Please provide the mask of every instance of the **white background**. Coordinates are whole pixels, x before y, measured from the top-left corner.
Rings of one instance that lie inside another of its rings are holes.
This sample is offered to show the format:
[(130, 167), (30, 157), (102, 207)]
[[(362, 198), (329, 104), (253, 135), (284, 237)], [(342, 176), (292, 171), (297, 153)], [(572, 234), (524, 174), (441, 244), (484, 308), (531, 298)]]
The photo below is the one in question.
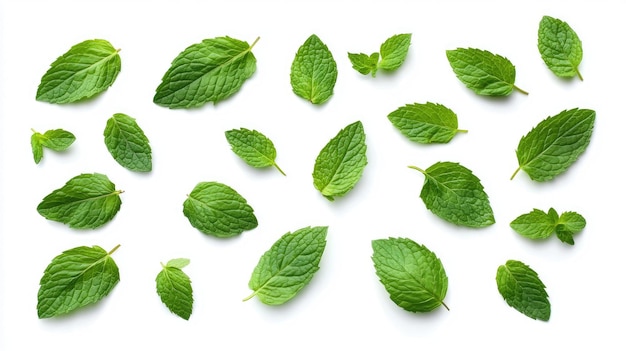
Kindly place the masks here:
[[(621, 1), (425, 1), (145, 1), (2, 1), (0, 8), (0, 350), (157, 349), (319, 349), (323, 347), (451, 349), (455, 346), (474, 349), (571, 348), (624, 349), (623, 249), (626, 244), (623, 229), (624, 80), (623, 69), (625, 25)], [(174, 57), (188, 46), (204, 39), (226, 35), (256, 44), (257, 71), (236, 95), (221, 103), (192, 110), (169, 110), (151, 103), (155, 89)], [(98, 245), (108, 250), (121, 243), (114, 255), (122, 278), (111, 294), (99, 303), (61, 318), (38, 320), (36, 310), (38, 283), (47, 264), (64, 250), (81, 245)], [(395, 305), (377, 279), (371, 260), (371, 240), (390, 236), (410, 238), (436, 252), (450, 277), (446, 305), (429, 314), (410, 314)], [(328, 241), (318, 274), (296, 298), (281, 307), (265, 306), (256, 299), (245, 302), (249, 277), (260, 256), (285, 232), (318, 225), (329, 226)], [(593, 109), (598, 113), (591, 143), (585, 153), (566, 173), (547, 183), (534, 183), (522, 172), (509, 181), (517, 165), (515, 150), (519, 139), (544, 118), (575, 107)], [(61, 106), (35, 101), (37, 85), (51, 63), (76, 43), (93, 38), (104, 38), (121, 50), (122, 71), (111, 88), (88, 102)], [(455, 161), (471, 169), (482, 181), (494, 209), (496, 224), (484, 229), (466, 229), (446, 223), (428, 211), (419, 196), (424, 176), (406, 166), (428, 167), (438, 161)], [(123, 191), (121, 210), (111, 222), (98, 230), (78, 231), (42, 218), (35, 209), (43, 197), (77, 174), (103, 172)], [(217, 181), (230, 185), (248, 200), (259, 220), (259, 227), (227, 241), (204, 235), (191, 226), (181, 211), (186, 196), (199, 181)], [(357, 120), (364, 122), (369, 163), (358, 185), (344, 197), (330, 203), (313, 187), (311, 175), (316, 154), (340, 129)], [(473, 46), (506, 56), (517, 66), (517, 85), (531, 93), (527, 97), (517, 92), (502, 100), (477, 96), (457, 80), (446, 59), (445, 50)], [(314, 106), (293, 94), (289, 82), (290, 64), (299, 46), (314, 32), (326, 43), (336, 59), (339, 73), (334, 96), (323, 106)], [(429, 101), (444, 104), (458, 114), (460, 128), (470, 130), (445, 145), (419, 145), (406, 140), (385, 117), (403, 104)], [(496, 290), (496, 268), (509, 259), (521, 260), (536, 270), (547, 287), (553, 309), (549, 322), (534, 321), (508, 306)], [(566, 20), (583, 40), (584, 56), (580, 69), (585, 81), (559, 79), (548, 70), (537, 51), (537, 27), (543, 14)], [(102, 135), (107, 119), (119, 111), (135, 118), (151, 141), (155, 166), (150, 174), (135, 174), (119, 166), (106, 151)], [(533, 243), (510, 230), (510, 220), (537, 207), (546, 211), (552, 206), (559, 212), (575, 210), (587, 218), (587, 228), (575, 237), (575, 246), (564, 245), (556, 237)], [(192, 260), (185, 270), (193, 281), (195, 304), (189, 322), (170, 313), (156, 295), (154, 280), (162, 262), (178, 257)], [(371, 78), (352, 70), (346, 52), (375, 52), (386, 38), (399, 33), (413, 33), (409, 56), (400, 71)], [(287, 174), (251, 168), (231, 152), (223, 132), (240, 127), (259, 130), (273, 140), (278, 152), (277, 162)], [(78, 139), (65, 154), (47, 151), (39, 166), (33, 162), (29, 141), (32, 127), (40, 132), (61, 127), (74, 133)]]

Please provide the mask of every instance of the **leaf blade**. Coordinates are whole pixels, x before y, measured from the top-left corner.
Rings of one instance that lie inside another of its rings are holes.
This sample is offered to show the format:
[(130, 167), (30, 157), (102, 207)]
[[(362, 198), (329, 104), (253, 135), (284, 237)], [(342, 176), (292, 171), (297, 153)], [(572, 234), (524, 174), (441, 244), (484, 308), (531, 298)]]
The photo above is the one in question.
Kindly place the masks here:
[(583, 59), (583, 52), (582, 43), (575, 31), (565, 22), (549, 16), (544, 16), (540, 22), (538, 33), (538, 48), (541, 56), (544, 62), (547, 66), (556, 76), (568, 78), (578, 76), (581, 81), (583, 80), (582, 76), (578, 68)]
[(157, 293), (162, 301), (171, 312), (186, 320), (190, 318), (193, 308), (193, 291), (190, 278), (187, 274), (183, 272), (180, 266), (185, 266), (189, 263), (189, 259), (175, 259), (169, 261), (167, 265), (163, 266), (161, 271), (157, 275), (155, 280)]
[(378, 65), (379, 68), (388, 71), (393, 71), (398, 69), (404, 62), (408, 54), (408, 52), (411, 41), (412, 34), (408, 33), (403, 34), (396, 34), (389, 38), (381, 45), (380, 50), (381, 61)]
[(275, 161), (277, 153), (276, 149), (272, 141), (263, 134), (255, 130), (250, 130), (245, 128), (226, 130), (225, 135), (231, 147), (232, 151), (249, 165), (258, 168), (269, 167), (273, 166), (284, 175), (285, 174)]
[(427, 144), (432, 143), (448, 143), (458, 133), (467, 131), (458, 129), (457, 115), (451, 110), (443, 105), (428, 102), (424, 104), (415, 103), (413, 104), (408, 104), (395, 110), (388, 115), (390, 122), (405, 136), (410, 140), (419, 143)]
[(314, 104), (321, 104), (329, 100), (332, 95), (337, 78), (337, 66), (331, 52), (318, 36), (312, 34), (303, 44), (298, 50), (291, 66), (290, 80), (293, 92), (298, 96), (307, 100)]
[(136, 119), (122, 113), (115, 113), (112, 117), (108, 119), (104, 131), (104, 142), (109, 152), (118, 164), (132, 171), (141, 172), (150, 172), (152, 169), (152, 151), (148, 139), (139, 125), (137, 124)]
[(496, 279), (498, 290), (509, 306), (514, 308), (525, 315), (533, 319), (538, 319), (544, 321), (548, 321), (550, 317), (551, 309), (546, 288), (536, 272), (527, 265), (520, 261), (514, 260), (508, 260), (505, 264), (498, 267)]

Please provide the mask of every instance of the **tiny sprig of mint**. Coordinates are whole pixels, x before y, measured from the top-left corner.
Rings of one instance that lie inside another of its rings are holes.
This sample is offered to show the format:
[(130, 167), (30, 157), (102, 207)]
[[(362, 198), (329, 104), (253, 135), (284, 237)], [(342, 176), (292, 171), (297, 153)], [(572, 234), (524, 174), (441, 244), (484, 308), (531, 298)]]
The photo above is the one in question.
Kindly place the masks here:
[(549, 320), (551, 312), (551, 305), (546, 291), (546, 287), (539, 277), (537, 272), (521, 261), (515, 260), (508, 260), (506, 263), (498, 267), (496, 275), (497, 289), (508, 305), (514, 308), (530, 318), (545, 321)]
[(569, 78), (577, 76), (582, 82), (583, 78), (578, 68), (583, 58), (583, 52), (582, 43), (577, 34), (567, 23), (559, 19), (548, 16), (544, 16), (540, 22), (538, 32), (538, 48), (541, 56), (546, 65), (556, 76), (561, 77)]
[(162, 301), (168, 308), (171, 312), (186, 320), (190, 318), (193, 308), (193, 292), (190, 277), (181, 270), (188, 265), (191, 260), (184, 258), (177, 258), (169, 261), (165, 264), (161, 263), (162, 270), (157, 275), (155, 280), (157, 293)]
[(33, 133), (31, 136), (31, 147), (35, 163), (39, 164), (43, 157), (44, 151), (44, 147), (57, 152), (65, 151), (72, 145), (76, 138), (71, 132), (61, 129), (48, 130), (42, 134), (33, 129), (31, 129)]
[(282, 169), (278, 165), (275, 160), (277, 153), (276, 149), (272, 141), (263, 134), (255, 130), (251, 130), (244, 128), (234, 129), (225, 132), (225, 136), (231, 147), (232, 151), (249, 165), (256, 168), (275, 167), (281, 174), (286, 175)]
[(511, 228), (520, 235), (532, 239), (547, 239), (554, 233), (563, 242), (574, 246), (573, 235), (583, 230), (586, 225), (586, 219), (581, 215), (572, 211), (564, 212), (559, 216), (554, 208), (550, 208), (547, 213), (538, 209), (534, 209), (530, 212), (519, 216), (510, 223)]
[(404, 62), (407, 56), (412, 36), (409, 32), (408, 34), (397, 34), (387, 39), (380, 47), (380, 52), (375, 52), (369, 55), (362, 53), (348, 53), (348, 57), (351, 62), (354, 69), (364, 75), (371, 74), (374, 78), (379, 69), (391, 72), (397, 70)]
[(321, 39), (313, 33), (299, 48), (292, 63), (290, 77), (290, 82), (294, 93), (298, 96), (309, 101), (314, 104), (322, 104), (329, 100), (333, 93), (338, 73), (336, 61), (334, 59), (331, 52)]

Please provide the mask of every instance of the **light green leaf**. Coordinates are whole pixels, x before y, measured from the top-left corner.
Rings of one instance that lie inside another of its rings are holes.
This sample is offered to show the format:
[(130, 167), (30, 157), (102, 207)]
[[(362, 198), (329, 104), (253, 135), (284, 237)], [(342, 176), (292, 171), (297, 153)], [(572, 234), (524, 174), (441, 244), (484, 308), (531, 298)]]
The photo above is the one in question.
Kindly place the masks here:
[(157, 292), (160, 297), (162, 302), (166, 305), (171, 312), (186, 320), (188, 320), (192, 312), (193, 304), (193, 292), (190, 278), (181, 269), (189, 263), (189, 259), (184, 259), (180, 258), (171, 260), (165, 265), (162, 264), (162, 269), (158, 274), (156, 278), (156, 286)]
[(277, 152), (272, 141), (261, 133), (255, 130), (249, 130), (245, 128), (229, 130), (225, 132), (226, 138), (230, 145), (233, 152), (245, 161), (248, 165), (259, 168), (274, 166), (281, 174), (286, 175), (275, 161)]
[(132, 171), (145, 172), (150, 172), (152, 169), (152, 156), (150, 144), (148, 139), (134, 118), (121, 113), (115, 113), (107, 122), (104, 132), (105, 144), (108, 150), (115, 160), (122, 166)]
[(429, 312), (442, 305), (448, 309), (444, 302), (448, 286), (448, 279), (440, 259), (426, 247), (406, 238), (391, 238), (387, 239), (372, 240), (373, 255), (372, 257), (377, 275), (389, 294), (392, 301), (405, 310), (412, 312)]
[(260, 38), (257, 38), (251, 46), (246, 42), (228, 37), (219, 37), (211, 39), (206, 39), (199, 43), (191, 45), (176, 57), (157, 88), (153, 101), (159, 105), (174, 109), (199, 107), (209, 102), (217, 103), (229, 97), (238, 92), (246, 80), (251, 77), (256, 70), (256, 59), (251, 50)]
[(583, 51), (581, 41), (574, 30), (565, 22), (549, 16), (544, 16), (540, 22), (538, 33), (538, 48), (543, 60), (551, 71), (556, 75), (560, 77), (571, 77), (578, 76), (582, 82), (583, 79), (578, 68), (583, 58)]
[(37, 91), (36, 100), (60, 104), (75, 102), (91, 97), (102, 92), (112, 85), (121, 70), (121, 61), (118, 50), (113, 47), (108, 41), (100, 39), (87, 40), (75, 45), (68, 51), (51, 64), (49, 69), (42, 78)]
[(498, 290), (509, 306), (513, 307), (520, 312), (533, 319), (548, 321), (550, 317), (551, 308), (545, 286), (535, 271), (525, 264), (519, 261), (513, 260), (508, 260), (505, 265), (500, 265), (497, 271), (496, 279)]
[(258, 223), (252, 208), (242, 196), (229, 186), (216, 182), (202, 182), (197, 184), (184, 202), (183, 207), (183, 212), (190, 222), (191, 225), (203, 233), (223, 238), (230, 237), (240, 234), (245, 231), (253, 229), (257, 227)]
[(111, 182), (107, 176), (99, 173), (81, 174), (71, 179), (62, 187), (55, 190), (44, 198), (37, 208), (38, 213), (47, 219), (67, 224), (70, 228), (85, 229), (94, 229), (103, 225), (111, 220), (117, 213), (121, 206), (120, 194), (124, 191), (115, 189), (115, 184)]
[(54, 130), (49, 130), (42, 134), (32, 129), (33, 133), (31, 137), (31, 146), (35, 163), (39, 163), (43, 157), (43, 146), (57, 152), (63, 151), (70, 147), (76, 138), (72, 133), (61, 129), (56, 129)]
[(470, 89), (479, 95), (496, 96), (506, 96), (512, 94), (513, 88), (525, 94), (529, 94), (515, 85), (516, 71), (512, 63), (506, 58), (488, 51), (472, 48), (459, 48), (455, 50), (447, 50), (446, 55), (451, 66), (458, 79), (462, 82)]
[(408, 104), (395, 110), (388, 115), (388, 118), (395, 127), (404, 135), (412, 141), (425, 144), (434, 143), (447, 143), (458, 133), (468, 131), (458, 129), (457, 115), (453, 111), (442, 105), (428, 102), (424, 104), (415, 103), (410, 105)]
[(593, 110), (575, 108), (563, 111), (555, 116), (549, 117), (542, 121), (525, 136), (521, 138), (516, 151), (519, 166), (510, 179), (513, 179), (519, 170), (524, 170), (534, 181), (547, 181), (564, 172), (573, 164), (586, 149), (590, 142), (596, 114)]
[(427, 208), (436, 215), (449, 222), (462, 226), (479, 228), (488, 226), (495, 223), (493, 212), (488, 198), (479, 179), (467, 168), (457, 163), (449, 162), (438, 162), (424, 170), (414, 166), (409, 166), (425, 175), (425, 180), (420, 195)]
[(108, 295), (120, 280), (118, 267), (110, 255), (120, 246), (118, 245), (108, 253), (99, 246), (88, 247), (84, 246), (74, 248), (66, 251), (54, 258), (45, 270), (40, 282), (40, 287), (38, 294), (37, 312), (39, 318), (48, 318), (66, 314), (84, 306), (96, 303)]
[(321, 104), (325, 102), (333, 95), (333, 91), (337, 78), (337, 66), (332, 54), (326, 45), (313, 33), (298, 50), (292, 63), (290, 77), (291, 85), (294, 93), (314, 104)]
[(532, 212), (518, 216), (517, 218), (510, 223), (511, 228), (521, 235), (533, 239), (545, 239), (551, 236), (555, 228), (558, 218), (558, 214), (556, 218), (545, 212), (535, 208)]
[(574, 245), (573, 235), (583, 230), (586, 225), (586, 221), (583, 216), (575, 212), (563, 212), (559, 218), (555, 229), (557, 237), (563, 242), (572, 245)]
[(353, 188), (360, 179), (367, 163), (365, 137), (363, 126), (361, 122), (357, 121), (349, 125), (343, 129), (333, 138), (329, 141), (316, 158), (313, 174), (314, 186), (328, 199), (333, 201), (335, 196), (343, 196)]
[(378, 67), (384, 70), (391, 71), (398, 69), (402, 65), (406, 58), (411, 40), (411, 34), (397, 34), (387, 39), (381, 46), (380, 50), (381, 60)]
[(378, 69), (379, 53), (373, 53), (369, 55), (361, 53), (356, 54), (354, 53), (348, 53), (348, 57), (352, 64), (352, 67), (360, 73), (366, 75), (371, 73), (374, 78)]
[(319, 269), (319, 264), (325, 248), (327, 231), (328, 227), (306, 227), (291, 233), (287, 233), (275, 242), (270, 249), (263, 254), (253, 272), (249, 282), (249, 288), (254, 292), (243, 300), (247, 301), (256, 295), (262, 303), (270, 305), (280, 305), (292, 299), (308, 284)]

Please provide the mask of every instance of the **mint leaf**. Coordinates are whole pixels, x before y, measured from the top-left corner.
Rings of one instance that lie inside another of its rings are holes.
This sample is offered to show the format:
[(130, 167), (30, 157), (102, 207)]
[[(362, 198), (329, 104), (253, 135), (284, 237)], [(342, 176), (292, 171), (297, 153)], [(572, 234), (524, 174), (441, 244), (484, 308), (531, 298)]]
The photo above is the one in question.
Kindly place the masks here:
[(190, 278), (181, 269), (189, 264), (189, 259), (184, 259), (180, 258), (171, 260), (165, 265), (162, 264), (162, 269), (158, 274), (156, 278), (156, 286), (157, 292), (160, 297), (162, 302), (166, 305), (171, 312), (186, 320), (188, 320), (192, 312), (193, 304), (193, 293)]
[(457, 115), (451, 110), (443, 105), (428, 102), (424, 104), (415, 103), (410, 105), (408, 104), (395, 110), (388, 115), (388, 118), (395, 127), (404, 135), (412, 141), (425, 144), (434, 143), (447, 143), (458, 133), (468, 131), (458, 129)]
[(560, 217), (556, 211), (551, 207), (547, 213), (536, 209), (529, 213), (521, 215), (511, 222), (510, 227), (521, 235), (533, 239), (546, 239), (556, 232), (556, 236), (562, 241), (574, 246), (573, 234), (577, 233), (583, 230), (586, 225), (584, 217), (575, 212), (563, 212)]
[(411, 34), (398, 34), (389, 38), (381, 45), (380, 52), (381, 60), (378, 67), (384, 70), (391, 71), (398, 69), (402, 65), (406, 58), (411, 40)]
[(512, 94), (513, 88), (525, 94), (529, 94), (515, 85), (516, 72), (513, 64), (506, 58), (488, 51), (472, 48), (459, 48), (455, 50), (447, 50), (446, 55), (451, 66), (458, 79), (470, 89), (479, 95), (496, 96), (506, 96)]
[(102, 92), (112, 85), (121, 70), (121, 61), (118, 50), (113, 47), (108, 41), (100, 39), (87, 40), (75, 45), (68, 51), (52, 63), (50, 69), (42, 76), (36, 95), (36, 100), (59, 104), (70, 103), (86, 99)]
[(343, 196), (353, 188), (361, 177), (364, 169), (367, 163), (365, 137), (363, 126), (361, 122), (357, 121), (349, 125), (340, 131), (335, 137), (330, 140), (320, 152), (316, 159), (313, 172), (314, 186), (328, 199), (333, 201), (335, 196)]
[(425, 170), (413, 166), (409, 166), (425, 175), (425, 180), (420, 195), (427, 208), (437, 216), (449, 222), (462, 226), (479, 228), (488, 226), (495, 223), (493, 212), (488, 198), (479, 179), (468, 169), (458, 163), (448, 162), (437, 162)]
[(270, 249), (263, 254), (253, 272), (249, 282), (249, 288), (254, 292), (243, 300), (247, 301), (256, 295), (263, 304), (273, 305), (280, 305), (292, 299), (308, 284), (319, 269), (319, 264), (325, 248), (327, 231), (328, 227), (306, 227), (291, 233), (286, 233), (274, 243)]
[(70, 147), (76, 138), (71, 132), (61, 129), (49, 130), (42, 134), (31, 129), (33, 133), (31, 137), (31, 146), (35, 163), (39, 163), (43, 157), (43, 148), (45, 147), (55, 151), (63, 151)]
[(373, 255), (372, 257), (377, 275), (390, 296), (391, 300), (404, 309), (411, 312), (429, 312), (442, 305), (449, 310), (443, 300), (446, 296), (448, 285), (448, 279), (440, 259), (426, 247), (406, 238), (391, 238), (387, 239), (372, 240)]
[(556, 236), (563, 242), (572, 245), (574, 245), (573, 235), (583, 230), (586, 225), (586, 221), (583, 216), (575, 212), (565, 212), (561, 214), (561, 215), (555, 228)]
[(183, 212), (190, 222), (191, 225), (203, 233), (223, 238), (230, 237), (240, 234), (245, 231), (253, 229), (257, 227), (258, 223), (252, 208), (242, 196), (229, 186), (216, 182), (202, 182), (197, 184), (184, 202), (183, 207)]
[(556, 75), (560, 77), (571, 77), (578, 76), (582, 82), (583, 79), (578, 68), (582, 60), (583, 54), (582, 43), (576, 33), (567, 23), (555, 18), (548, 16), (544, 16), (540, 22), (538, 33), (538, 48), (543, 60), (551, 71)]
[(379, 53), (373, 53), (369, 55), (361, 53), (357, 54), (353, 53), (348, 53), (348, 57), (352, 64), (352, 67), (360, 73), (364, 75), (371, 74), (375, 77), (376, 73), (378, 69)]
[(549, 117), (542, 121), (525, 136), (521, 138), (516, 151), (519, 166), (510, 179), (513, 179), (520, 170), (524, 170), (534, 181), (547, 181), (564, 172), (573, 164), (586, 149), (590, 141), (593, 129), (596, 113), (592, 110), (575, 108), (563, 111), (555, 116)]
[(291, 84), (293, 91), (296, 95), (305, 99), (314, 104), (321, 104), (325, 102), (333, 95), (333, 91), (337, 78), (337, 66), (332, 54), (326, 45), (314, 34), (308, 38), (298, 50), (292, 63), (290, 77)]
[(40, 282), (38, 294), (37, 312), (39, 318), (48, 318), (66, 314), (84, 306), (96, 303), (108, 295), (120, 280), (118, 267), (110, 255), (121, 245), (118, 245), (108, 253), (99, 246), (88, 247), (82, 246), (68, 250), (55, 257), (45, 270)]
[(115, 189), (115, 184), (111, 182), (107, 176), (99, 173), (78, 175), (67, 181), (65, 185), (46, 196), (37, 207), (38, 213), (47, 219), (67, 224), (70, 228), (85, 229), (94, 229), (103, 225), (111, 220), (117, 213), (121, 206), (120, 194), (124, 191)]
[(500, 265), (497, 271), (496, 279), (498, 290), (508, 305), (514, 308), (520, 312), (533, 319), (548, 321), (550, 317), (551, 309), (545, 286), (539, 278), (537, 273), (527, 265), (519, 261), (513, 260), (508, 260), (505, 265)]
[(251, 50), (260, 38), (257, 38), (251, 46), (246, 42), (228, 37), (219, 37), (211, 39), (206, 39), (201, 42), (188, 47), (176, 57), (162, 79), (161, 83), (157, 88), (153, 100), (156, 104), (173, 109), (198, 107), (210, 102), (217, 103), (229, 97), (238, 92), (246, 80), (251, 77), (256, 70), (256, 59)]
[(148, 172), (152, 170), (152, 154), (148, 139), (134, 118), (121, 113), (115, 113), (107, 122), (104, 132), (105, 144), (108, 150), (115, 160), (122, 166), (133, 171), (144, 172)]
[(285, 175), (281, 168), (275, 163), (276, 154), (276, 150), (272, 141), (261, 133), (255, 130), (249, 130), (245, 128), (230, 130), (225, 132), (226, 138), (230, 145), (233, 152), (245, 161), (248, 165), (259, 168), (274, 166), (281, 174)]

